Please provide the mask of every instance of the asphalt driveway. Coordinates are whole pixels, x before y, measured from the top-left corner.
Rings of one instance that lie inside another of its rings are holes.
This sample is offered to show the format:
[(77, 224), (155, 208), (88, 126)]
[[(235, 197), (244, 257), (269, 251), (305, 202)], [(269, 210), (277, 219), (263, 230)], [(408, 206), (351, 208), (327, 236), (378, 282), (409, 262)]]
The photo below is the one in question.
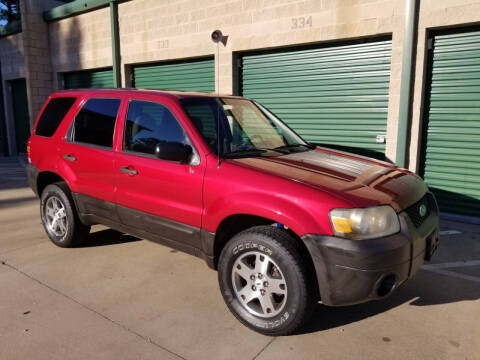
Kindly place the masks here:
[(319, 304), (309, 325), (299, 335), (275, 338), (259, 335), (242, 326), (228, 311), (218, 290), (216, 275), (201, 260), (153, 243), (101, 227), (94, 227), (88, 242), (79, 248), (63, 249), (54, 246), (47, 238), (40, 223), (38, 201), (26, 184), (20, 158), (0, 158), (0, 359), (287, 359), (463, 359), (480, 360), (480, 226), (443, 221), (441, 246), (434, 260), (420, 271), (417, 276), (386, 300), (342, 308), (330, 308)]

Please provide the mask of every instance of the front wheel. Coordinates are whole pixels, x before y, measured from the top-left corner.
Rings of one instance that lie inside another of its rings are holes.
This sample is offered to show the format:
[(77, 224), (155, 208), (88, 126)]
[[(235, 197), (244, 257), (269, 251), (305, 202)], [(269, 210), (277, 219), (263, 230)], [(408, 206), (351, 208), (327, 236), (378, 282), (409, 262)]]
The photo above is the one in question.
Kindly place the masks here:
[(313, 285), (308, 283), (307, 265), (301, 255), (294, 238), (284, 230), (268, 226), (258, 226), (244, 231), (233, 237), (222, 251), (219, 262), (219, 282), (221, 291), (225, 301), (231, 312), (244, 324), (254, 330), (266, 335), (286, 335), (296, 331), (304, 324), (315, 304), (315, 294)]

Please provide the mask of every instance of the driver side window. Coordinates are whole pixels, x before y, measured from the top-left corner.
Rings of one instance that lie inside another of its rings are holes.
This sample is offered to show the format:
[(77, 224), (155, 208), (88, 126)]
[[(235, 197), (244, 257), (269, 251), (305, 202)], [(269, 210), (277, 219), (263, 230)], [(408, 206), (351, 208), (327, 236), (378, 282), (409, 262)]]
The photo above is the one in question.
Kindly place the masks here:
[(183, 129), (175, 117), (167, 107), (159, 103), (140, 100), (132, 100), (129, 104), (125, 126), (124, 135), (124, 151), (155, 155), (157, 145), (163, 143), (177, 143), (186, 144), (186, 137)]

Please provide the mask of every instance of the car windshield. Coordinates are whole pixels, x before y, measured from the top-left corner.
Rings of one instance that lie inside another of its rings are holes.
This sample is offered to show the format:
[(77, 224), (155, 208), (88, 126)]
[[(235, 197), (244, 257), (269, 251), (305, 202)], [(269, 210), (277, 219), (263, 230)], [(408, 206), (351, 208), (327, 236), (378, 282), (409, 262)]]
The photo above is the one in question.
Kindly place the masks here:
[(272, 113), (259, 104), (249, 100), (233, 98), (194, 97), (181, 99), (180, 104), (206, 142), (214, 152), (224, 157), (247, 156), (258, 156), (272, 150), (277, 153), (289, 153), (309, 150), (312, 146), (305, 141)]

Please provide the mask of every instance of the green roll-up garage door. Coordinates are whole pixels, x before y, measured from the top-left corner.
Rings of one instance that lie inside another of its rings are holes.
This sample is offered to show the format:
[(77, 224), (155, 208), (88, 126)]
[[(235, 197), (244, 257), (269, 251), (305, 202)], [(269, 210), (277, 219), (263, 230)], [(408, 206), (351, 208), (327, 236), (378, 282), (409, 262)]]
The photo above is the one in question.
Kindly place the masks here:
[(428, 185), (436, 194), (442, 211), (479, 217), (480, 213), (480, 31), (443, 35), (433, 37), (433, 49), (431, 53), (430, 84), (427, 100), (428, 121), (424, 134), (426, 138), (424, 170), (424, 177)]
[(242, 56), (241, 87), (242, 95), (259, 101), (285, 121), (309, 142), (317, 143), (339, 145), (346, 150), (373, 155), (377, 152), (382, 155), (385, 150), (385, 145), (381, 138), (386, 132), (391, 56), (391, 40), (295, 50), (284, 50), (271, 53), (251, 54)]
[(215, 76), (214, 59), (200, 59), (170, 63), (161, 63), (145, 66), (137, 66), (133, 68), (133, 85), (137, 88), (147, 88), (169, 90), (211, 92), (215, 92)]
[(64, 85), (65, 89), (77, 89), (100, 88), (114, 88), (113, 77), (113, 71), (110, 67), (109, 69), (101, 69), (89, 70), (74, 72), (64, 73)]

